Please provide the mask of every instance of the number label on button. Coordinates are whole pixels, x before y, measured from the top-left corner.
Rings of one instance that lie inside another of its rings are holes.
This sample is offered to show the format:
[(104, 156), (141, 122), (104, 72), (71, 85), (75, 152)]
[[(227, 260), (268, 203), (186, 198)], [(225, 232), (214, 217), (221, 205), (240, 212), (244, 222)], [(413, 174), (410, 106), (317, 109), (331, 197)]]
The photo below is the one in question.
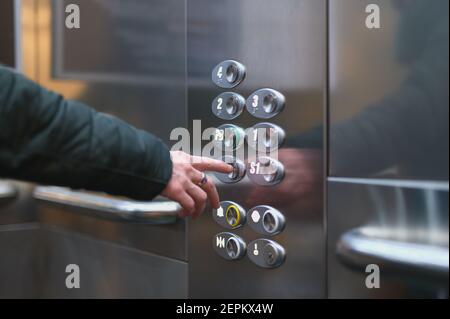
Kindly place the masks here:
[(245, 79), (246, 73), (246, 69), (244, 65), (239, 62), (232, 60), (228, 60), (221, 62), (214, 67), (212, 74), (212, 81), (219, 87), (227, 89), (235, 87), (241, 83)]
[(247, 111), (255, 117), (263, 119), (268, 119), (273, 117), (280, 113), (284, 109), (285, 103), (285, 99), (284, 95), (277, 91), (269, 88), (264, 88), (257, 91), (251, 94), (246, 103)]

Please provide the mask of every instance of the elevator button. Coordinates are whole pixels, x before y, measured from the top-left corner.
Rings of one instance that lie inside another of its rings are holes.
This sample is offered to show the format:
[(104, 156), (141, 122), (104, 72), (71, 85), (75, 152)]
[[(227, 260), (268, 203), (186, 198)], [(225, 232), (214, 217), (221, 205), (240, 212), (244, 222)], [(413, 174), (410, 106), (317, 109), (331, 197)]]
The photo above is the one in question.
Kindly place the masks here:
[(244, 65), (236, 61), (232, 60), (226, 60), (216, 65), (212, 72), (212, 81), (218, 86), (222, 88), (226, 88), (227, 89), (232, 88), (238, 85), (245, 79), (246, 73), (246, 69)]
[(233, 166), (233, 171), (230, 173), (215, 173), (216, 178), (222, 182), (225, 183), (229, 184), (239, 182), (245, 176), (246, 170), (245, 164), (240, 160), (235, 158), (235, 157), (228, 155), (226, 155), (222, 157), (222, 161)]
[(247, 144), (259, 151), (271, 152), (281, 147), (284, 142), (285, 138), (285, 134), (284, 130), (280, 127), (274, 124), (270, 123), (258, 123), (248, 130), (246, 136)]
[(272, 186), (277, 184), (281, 182), (284, 177), (284, 166), (278, 161), (269, 157), (262, 156), (257, 159), (248, 163), (248, 176), (252, 182), (262, 186)]
[(269, 88), (265, 88), (256, 91), (250, 95), (246, 102), (246, 107), (249, 113), (258, 118), (266, 119), (274, 117), (282, 111), (285, 105), (285, 99), (284, 95), (277, 91)]
[(278, 267), (284, 263), (286, 256), (285, 249), (279, 244), (272, 240), (266, 239), (258, 239), (251, 242), (248, 246), (247, 255), (250, 260), (257, 265), (264, 268), (274, 268)]
[(245, 255), (246, 251), (246, 245), (242, 238), (234, 234), (227, 232), (223, 232), (214, 236), (213, 241), (213, 246), (218, 255), (225, 259), (230, 260), (237, 260), (241, 258)]
[(218, 209), (213, 210), (213, 217), (216, 222), (220, 225), (225, 228), (231, 229), (235, 229), (240, 227), (245, 224), (246, 220), (246, 211), (238, 204), (234, 202), (230, 201), (221, 201)]
[(250, 217), (246, 223), (256, 232), (260, 234), (266, 235), (273, 236), (280, 233), (284, 229), (285, 225), (285, 218), (283, 214), (276, 209), (272, 207), (265, 205), (260, 205), (253, 208), (249, 210)]
[(224, 92), (218, 96), (213, 100), (212, 107), (212, 112), (219, 118), (226, 120), (231, 120), (239, 116), (242, 112), (244, 108), (245, 104), (245, 99), (241, 95), (231, 92)]
[(231, 124), (224, 124), (218, 127), (217, 126), (214, 136), (214, 143), (217, 149), (218, 147), (220, 151), (231, 151), (235, 150), (241, 146), (244, 142), (245, 138), (245, 131), (241, 128), (235, 125)]

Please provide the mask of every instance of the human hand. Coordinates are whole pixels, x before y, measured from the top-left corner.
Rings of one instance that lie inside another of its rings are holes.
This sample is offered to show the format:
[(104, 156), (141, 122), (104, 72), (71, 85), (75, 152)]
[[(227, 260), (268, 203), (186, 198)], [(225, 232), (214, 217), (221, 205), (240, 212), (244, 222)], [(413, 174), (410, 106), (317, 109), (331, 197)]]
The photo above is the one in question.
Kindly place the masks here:
[(166, 197), (179, 203), (183, 209), (179, 217), (192, 216), (197, 217), (202, 213), (206, 205), (208, 199), (213, 208), (219, 208), (219, 198), (217, 190), (212, 180), (206, 178), (205, 171), (213, 171), (223, 173), (229, 173), (233, 170), (232, 166), (221, 161), (212, 159), (205, 157), (192, 156), (181, 151), (171, 151), (171, 157), (173, 166), (171, 179), (161, 194)]

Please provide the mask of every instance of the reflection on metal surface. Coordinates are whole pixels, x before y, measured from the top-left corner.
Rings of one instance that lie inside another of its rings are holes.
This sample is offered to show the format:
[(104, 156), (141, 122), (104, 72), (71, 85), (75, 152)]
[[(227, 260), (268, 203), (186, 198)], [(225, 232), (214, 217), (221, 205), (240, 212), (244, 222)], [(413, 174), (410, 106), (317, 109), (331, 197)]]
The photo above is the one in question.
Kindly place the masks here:
[(377, 264), (384, 270), (392, 269), (396, 270), (398, 274), (411, 273), (415, 275), (421, 275), (425, 274), (436, 277), (448, 277), (449, 273), (449, 260), (448, 233), (442, 235), (442, 240), (447, 241), (447, 246), (441, 246), (415, 242), (401, 241), (395, 238), (398, 233), (398, 229), (393, 229), (362, 228), (349, 231), (343, 235), (337, 245), (337, 252), (344, 262), (352, 265), (359, 266), (363, 269), (369, 264)]
[[(330, 125), (329, 129), (330, 155), (330, 175), (342, 177), (365, 177), (380, 176), (390, 178), (425, 180), (448, 180), (449, 172), (449, 0), (426, 1), (422, 0), (403, 1), (399, 0), (386, 1), (382, 0), (341, 0), (330, 2)], [(382, 27), (376, 30), (366, 28), (364, 23), (366, 6), (373, 3), (379, 5), (383, 16)]]
[(178, 214), (181, 210), (181, 206), (174, 202), (138, 202), (111, 198), (103, 196), (74, 191), (66, 188), (56, 187), (37, 187), (34, 193), (34, 197), (41, 200), (66, 205), (93, 210), (94, 214), (99, 217), (106, 218), (120, 219), (135, 222), (140, 222), (148, 224), (170, 224), (175, 222)]
[[(329, 195), (328, 202), (328, 248), (329, 292), (330, 298), (400, 298), (413, 297), (420, 298), (429, 297), (448, 296), (448, 280), (440, 280), (448, 277), (449, 239), (448, 234), (448, 190), (439, 183), (397, 183), (397, 187), (392, 183), (381, 184), (379, 180), (364, 185), (360, 179), (355, 179), (355, 183), (333, 179), (328, 184)], [(367, 289), (364, 284), (366, 274), (364, 270), (368, 264), (378, 264), (382, 275), (380, 289)]]
[(0, 182), (0, 201), (13, 198), (16, 197), (17, 193), (17, 189), (11, 184), (6, 182)]

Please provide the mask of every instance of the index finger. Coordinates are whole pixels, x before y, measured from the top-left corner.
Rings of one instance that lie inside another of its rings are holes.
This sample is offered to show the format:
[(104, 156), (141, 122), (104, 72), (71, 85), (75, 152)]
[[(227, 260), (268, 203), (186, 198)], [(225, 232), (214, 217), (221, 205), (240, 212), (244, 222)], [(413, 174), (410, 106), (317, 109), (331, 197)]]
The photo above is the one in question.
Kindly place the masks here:
[(223, 173), (231, 173), (233, 170), (233, 166), (230, 165), (220, 160), (217, 160), (206, 157), (192, 156), (192, 160), (193, 160), (192, 166), (196, 169), (202, 171), (213, 171)]

